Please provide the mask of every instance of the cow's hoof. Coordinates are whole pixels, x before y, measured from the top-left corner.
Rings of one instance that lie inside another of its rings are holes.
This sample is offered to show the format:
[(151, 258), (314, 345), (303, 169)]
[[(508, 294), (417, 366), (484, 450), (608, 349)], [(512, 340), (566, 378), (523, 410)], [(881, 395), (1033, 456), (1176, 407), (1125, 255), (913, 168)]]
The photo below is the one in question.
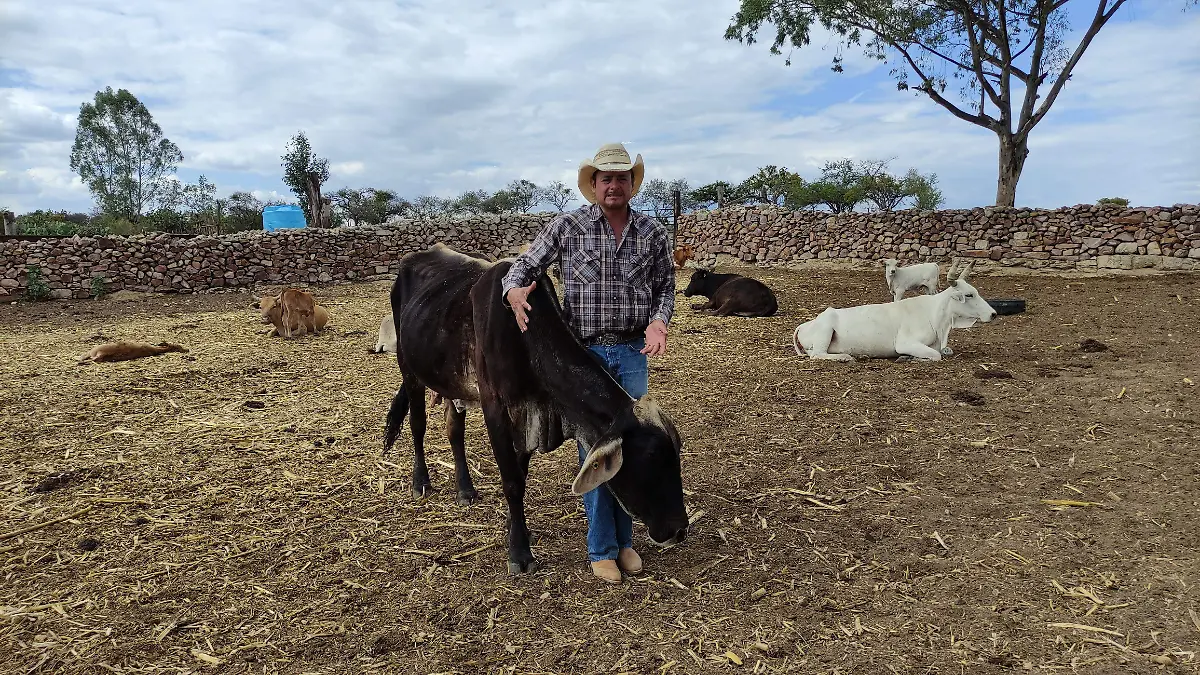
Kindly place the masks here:
[(421, 485), (414, 485), (412, 489), (413, 499), (420, 500), (433, 492), (432, 486), (428, 483)]
[(951, 348), (947, 347), (941, 349), (941, 354), (944, 356), (951, 356), (955, 353), (954, 352)]
[(456, 496), (456, 503), (461, 506), (469, 506), (480, 501), (479, 495), (476, 490), (464, 491), (459, 490)]
[(902, 363), (912, 361), (914, 357), (907, 355), (901, 355), (896, 358), (896, 363)]
[(532, 558), (525, 562), (515, 562), (510, 560), (508, 564), (509, 572), (514, 575), (531, 573), (536, 572), (539, 567), (539, 562), (535, 559)]

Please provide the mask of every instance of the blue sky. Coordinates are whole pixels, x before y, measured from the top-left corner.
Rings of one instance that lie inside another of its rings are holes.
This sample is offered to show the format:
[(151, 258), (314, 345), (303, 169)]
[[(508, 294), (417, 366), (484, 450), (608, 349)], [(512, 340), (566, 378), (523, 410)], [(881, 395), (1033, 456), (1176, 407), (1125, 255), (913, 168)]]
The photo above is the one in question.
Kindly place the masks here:
[[(845, 74), (828, 69), (834, 41), (816, 34), (810, 47), (794, 52), (789, 67), (762, 42), (749, 46), (722, 39), (737, 0), (663, 0), (651, 3), (595, 3), (582, 0), (414, 0), (409, 2), (284, 0), (211, 0), (201, 3), (6, 0), (0, 10), (0, 205), (20, 212), (37, 208), (88, 210), (93, 200), (68, 167), (78, 107), (105, 86), (126, 87), (142, 100), (185, 157), (178, 176), (190, 182), (203, 172), (223, 194), (242, 189), (285, 196), (279, 162), (289, 138), (301, 128), (332, 166), (327, 191), (346, 186), (391, 188), (410, 199), (426, 193), (449, 197), (471, 189), (495, 190), (516, 178), (574, 184), (575, 167), (602, 143), (616, 140), (645, 157), (648, 177), (738, 181), (767, 163), (784, 166), (812, 179), (826, 160), (891, 158), (896, 174), (912, 167), (937, 174), (949, 208), (988, 205), (994, 201), (997, 145), (993, 133), (958, 120), (923, 97), (897, 91), (886, 66), (848, 53)], [(1131, 0), (1097, 37), (1049, 115), (1032, 134), (1031, 153), (1018, 192), (1018, 205), (1054, 207), (1122, 195), (1141, 205), (1200, 202), (1200, 49), (1200, 7), (1182, 13), (1183, 0)], [(1072, 0), (1075, 25), (1094, 12), (1095, 0)]]

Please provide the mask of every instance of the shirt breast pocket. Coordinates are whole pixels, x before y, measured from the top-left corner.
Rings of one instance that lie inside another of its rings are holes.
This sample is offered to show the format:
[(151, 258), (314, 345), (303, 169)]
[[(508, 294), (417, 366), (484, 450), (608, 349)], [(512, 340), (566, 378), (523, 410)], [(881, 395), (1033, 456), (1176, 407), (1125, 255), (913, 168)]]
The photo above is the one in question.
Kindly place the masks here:
[(583, 249), (576, 252), (571, 259), (571, 275), (574, 281), (585, 284), (593, 284), (599, 282), (601, 277), (601, 263), (598, 251)]
[(623, 259), (621, 265), (623, 275), (626, 282), (631, 285), (638, 286), (646, 285), (650, 278), (653, 266), (653, 254), (649, 251), (635, 253)]

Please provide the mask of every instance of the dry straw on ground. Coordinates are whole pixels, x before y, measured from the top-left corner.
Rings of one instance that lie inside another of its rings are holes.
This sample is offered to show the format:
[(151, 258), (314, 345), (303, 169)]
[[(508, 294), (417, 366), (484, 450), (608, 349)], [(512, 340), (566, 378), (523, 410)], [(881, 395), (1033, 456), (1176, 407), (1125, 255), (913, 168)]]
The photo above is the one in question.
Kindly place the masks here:
[[(952, 335), (956, 356), (939, 364), (809, 363), (791, 353), (790, 329), (826, 306), (885, 300), (882, 276), (874, 272), (752, 271), (776, 288), (784, 312), (770, 320), (697, 316), (681, 296), (667, 356), (652, 362), (651, 389), (681, 426), (692, 535), (666, 552), (641, 543), (646, 571), (615, 588), (587, 573), (582, 505), (567, 491), (575, 463), (573, 445), (534, 459), (527, 509), (542, 570), (512, 578), (505, 568), (503, 502), (478, 411), (468, 414), (467, 449), (483, 502), (469, 508), (454, 505), (450, 457), (441, 420), (433, 419), (428, 438), (436, 493), (419, 503), (410, 496), (410, 435), (388, 456), (380, 452), (383, 416), (400, 379), (392, 356), (367, 354), (388, 301), (386, 283), (315, 289), (334, 317), (328, 332), (296, 341), (264, 337), (247, 293), (5, 306), (0, 316), (0, 637), (0, 671), (18, 673), (408, 673), (791, 673), (1197, 672), (1200, 468), (1195, 381), (1200, 363), (1200, 280), (1193, 276), (1118, 278), (991, 277), (978, 271), (974, 281), (986, 296), (1027, 298), (1029, 312)], [(180, 342), (192, 351), (129, 362), (76, 366), (73, 358), (94, 344), (119, 338)], [(1078, 348), (1088, 338), (1109, 346), (1094, 353)]]

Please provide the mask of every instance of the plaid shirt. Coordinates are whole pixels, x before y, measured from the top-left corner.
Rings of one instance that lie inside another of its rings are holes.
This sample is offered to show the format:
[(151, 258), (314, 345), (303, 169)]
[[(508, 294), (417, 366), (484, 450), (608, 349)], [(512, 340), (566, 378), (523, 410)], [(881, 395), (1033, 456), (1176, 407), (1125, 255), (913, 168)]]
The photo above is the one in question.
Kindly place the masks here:
[(567, 320), (581, 340), (585, 341), (603, 334), (642, 331), (654, 319), (669, 324), (674, 310), (675, 279), (669, 241), (665, 227), (654, 219), (631, 209), (629, 221), (618, 247), (610, 226), (597, 205), (588, 205), (572, 212), (563, 213), (548, 224), (534, 239), (528, 251), (517, 257), (502, 282), (502, 293), (507, 307), (507, 293), (513, 288), (525, 286), (538, 277), (555, 261), (559, 263), (565, 288), (563, 309)]

